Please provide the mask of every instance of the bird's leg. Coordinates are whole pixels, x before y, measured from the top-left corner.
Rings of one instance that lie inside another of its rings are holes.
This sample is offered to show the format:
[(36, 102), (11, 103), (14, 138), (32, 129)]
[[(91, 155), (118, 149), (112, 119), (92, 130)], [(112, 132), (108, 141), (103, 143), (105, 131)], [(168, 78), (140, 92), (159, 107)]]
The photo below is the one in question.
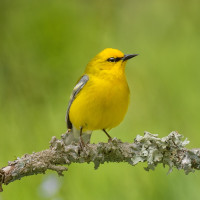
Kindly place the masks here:
[(80, 127), (80, 146), (82, 150), (83, 148), (85, 145), (85, 144), (82, 137), (82, 133), (83, 127)]
[(104, 133), (108, 136), (109, 140), (108, 139), (109, 142), (112, 141), (112, 137), (109, 135), (105, 129), (102, 129)]

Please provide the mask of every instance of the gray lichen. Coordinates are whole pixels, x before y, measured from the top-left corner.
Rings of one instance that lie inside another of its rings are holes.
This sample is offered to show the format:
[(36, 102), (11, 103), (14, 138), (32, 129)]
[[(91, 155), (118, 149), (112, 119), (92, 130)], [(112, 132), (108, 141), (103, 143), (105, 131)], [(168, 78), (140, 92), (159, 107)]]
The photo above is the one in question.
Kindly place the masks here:
[(69, 165), (72, 163), (94, 163), (94, 168), (97, 169), (102, 164), (106, 162), (126, 162), (134, 166), (140, 162), (147, 162), (146, 170), (154, 170), (159, 163), (161, 163), (165, 166), (169, 166), (169, 174), (175, 167), (179, 170), (183, 169), (186, 174), (200, 169), (200, 149), (195, 149), (189, 150), (184, 147), (190, 142), (187, 139), (183, 140), (183, 136), (176, 132), (172, 132), (167, 136), (159, 139), (157, 135), (145, 132), (144, 136), (137, 135), (133, 143), (122, 143), (119, 139), (115, 138), (111, 141), (107, 143), (89, 144), (90, 136), (85, 136), (84, 141), (88, 143), (85, 147), (81, 147), (77, 139), (70, 133), (62, 134), (60, 141), (54, 136), (51, 140), (49, 149), (39, 152), (30, 154), (26, 154), (22, 157), (12, 162), (9, 162), (7, 166), (0, 169), (0, 190), (2, 190), (2, 184), (8, 184), (23, 177), (41, 173), (45, 173), (49, 169), (55, 171), (60, 175), (64, 175), (62, 173), (68, 169), (62, 165)]

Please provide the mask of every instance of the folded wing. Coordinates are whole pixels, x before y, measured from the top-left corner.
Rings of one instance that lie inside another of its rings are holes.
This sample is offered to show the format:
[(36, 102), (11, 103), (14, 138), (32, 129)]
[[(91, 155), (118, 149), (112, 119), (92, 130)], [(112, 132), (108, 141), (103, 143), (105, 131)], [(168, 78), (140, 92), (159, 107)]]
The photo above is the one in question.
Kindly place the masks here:
[(67, 110), (66, 119), (67, 127), (68, 129), (72, 129), (72, 124), (69, 118), (69, 114), (70, 108), (73, 102), (77, 96), (77, 95), (81, 90), (87, 82), (89, 79), (90, 78), (86, 75), (83, 75), (74, 88), (72, 93), (70, 97), (70, 101), (69, 101)]

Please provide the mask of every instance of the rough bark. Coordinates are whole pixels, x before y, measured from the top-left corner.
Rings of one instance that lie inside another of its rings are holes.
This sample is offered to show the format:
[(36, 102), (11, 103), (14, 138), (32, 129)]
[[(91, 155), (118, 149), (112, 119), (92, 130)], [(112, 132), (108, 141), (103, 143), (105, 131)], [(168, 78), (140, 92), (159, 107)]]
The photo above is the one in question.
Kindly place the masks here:
[[(107, 143), (88, 144), (83, 147), (70, 135), (71, 133), (63, 134), (60, 140), (56, 139), (56, 137), (52, 137), (50, 148), (42, 151), (30, 154), (26, 154), (14, 161), (8, 162), (8, 166), (4, 167), (0, 169), (0, 191), (3, 191), (2, 186), (4, 184), (6, 185), (25, 176), (44, 173), (49, 169), (57, 172), (61, 177), (66, 170), (68, 169), (62, 165), (69, 165), (72, 163), (94, 163), (94, 168), (97, 169), (102, 164), (106, 162), (126, 162), (133, 166), (141, 162), (147, 162), (147, 166), (144, 170), (154, 170), (159, 163), (169, 166), (169, 172), (171, 172), (173, 168), (177, 168), (179, 170), (183, 169), (186, 174), (200, 169), (200, 149), (186, 149), (185, 146), (190, 142), (186, 139), (182, 140), (183, 136), (176, 132), (172, 132), (167, 136), (160, 139), (157, 135), (146, 132), (143, 137), (139, 135), (135, 138), (133, 143), (122, 143), (119, 139), (115, 138)], [(88, 141), (90, 137), (86, 137)]]

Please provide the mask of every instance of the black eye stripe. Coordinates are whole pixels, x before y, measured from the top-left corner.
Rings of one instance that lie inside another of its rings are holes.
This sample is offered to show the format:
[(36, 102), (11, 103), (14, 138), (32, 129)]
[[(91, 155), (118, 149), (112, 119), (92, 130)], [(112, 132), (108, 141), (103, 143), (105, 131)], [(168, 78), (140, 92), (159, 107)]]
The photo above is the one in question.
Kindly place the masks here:
[(115, 57), (116, 62), (120, 61), (122, 58), (121, 57), (117, 57), (116, 59)]
[(116, 57), (118, 58), (110, 57), (112, 58), (108, 58), (107, 61), (112, 62), (117, 62), (121, 60), (123, 58), (119, 57)]

